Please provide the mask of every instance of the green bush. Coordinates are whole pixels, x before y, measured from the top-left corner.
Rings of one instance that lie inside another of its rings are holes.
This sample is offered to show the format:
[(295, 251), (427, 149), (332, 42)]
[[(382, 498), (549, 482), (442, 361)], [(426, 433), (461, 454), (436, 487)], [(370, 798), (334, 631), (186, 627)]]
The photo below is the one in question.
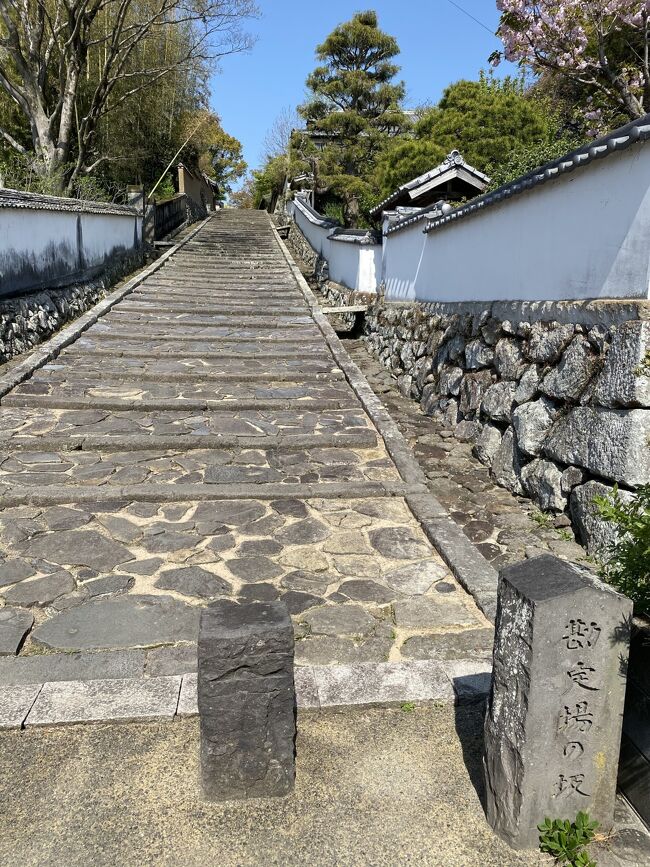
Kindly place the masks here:
[(624, 503), (616, 485), (611, 496), (594, 498), (594, 502), (601, 517), (613, 524), (617, 531), (617, 538), (609, 547), (607, 561), (601, 564), (601, 575), (613, 586), (632, 600), (637, 611), (646, 613), (650, 612), (650, 484), (646, 484), (638, 489), (633, 500)]
[(585, 847), (592, 842), (599, 824), (597, 821), (590, 821), (588, 813), (579, 812), (574, 823), (567, 820), (545, 818), (544, 822), (538, 826), (540, 833), (540, 850), (551, 855), (558, 864), (570, 867), (597, 867), (596, 863), (590, 857)]
[(565, 155), (583, 143), (575, 137), (566, 134), (558, 138), (550, 141), (544, 140), (533, 144), (520, 146), (512, 151), (505, 160), (494, 163), (487, 168), (487, 173), (491, 178), (488, 191), (496, 189), (502, 185), (509, 183), (551, 161)]

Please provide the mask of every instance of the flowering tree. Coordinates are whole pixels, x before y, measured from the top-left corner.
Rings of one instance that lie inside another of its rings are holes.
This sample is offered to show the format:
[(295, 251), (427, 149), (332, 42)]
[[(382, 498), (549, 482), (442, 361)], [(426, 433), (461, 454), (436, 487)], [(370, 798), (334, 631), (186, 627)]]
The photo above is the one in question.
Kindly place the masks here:
[(650, 0), (497, 0), (497, 8), (503, 13), (497, 33), (504, 45), (504, 51), (493, 53), (491, 60), (496, 66), (502, 58), (530, 67), (535, 74), (546, 71), (565, 77), (590, 93), (585, 117), (593, 122), (600, 119), (599, 105), (634, 119), (650, 110)]

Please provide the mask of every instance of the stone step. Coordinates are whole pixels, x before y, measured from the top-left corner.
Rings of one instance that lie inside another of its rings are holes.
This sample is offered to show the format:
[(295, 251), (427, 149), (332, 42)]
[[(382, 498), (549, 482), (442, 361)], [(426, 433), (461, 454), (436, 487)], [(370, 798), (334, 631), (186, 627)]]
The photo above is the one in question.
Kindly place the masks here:
[[(137, 327), (131, 327), (125, 323), (96, 323), (86, 333), (87, 337), (108, 340), (126, 340), (153, 341), (162, 340), (185, 341), (206, 342), (232, 333), (233, 329), (220, 325), (199, 324), (200, 332), (193, 329), (191, 323), (173, 320), (167, 330), (160, 324), (148, 321), (137, 322)], [(281, 331), (276, 334), (274, 328), (271, 325), (253, 329), (254, 332), (261, 331), (260, 338), (275, 343), (294, 343), (294, 330), (303, 343), (311, 341), (317, 345), (319, 335), (314, 331), (292, 329), (285, 334)], [(245, 330), (247, 334), (252, 329), (237, 327), (237, 331)]]
[(229, 296), (188, 300), (184, 294), (179, 293), (176, 297), (142, 296), (135, 298), (128, 296), (132, 300), (124, 307), (118, 306), (111, 311), (113, 316), (124, 317), (128, 314), (136, 314), (153, 317), (168, 316), (183, 313), (193, 316), (236, 316), (254, 317), (261, 316), (269, 318), (274, 317), (298, 317), (308, 315), (310, 311), (306, 304), (295, 298), (279, 298), (275, 304), (266, 304), (263, 298), (259, 297), (241, 300)]
[(302, 299), (304, 297), (291, 278), (274, 278), (260, 282), (259, 286), (252, 285), (250, 280), (241, 281), (234, 278), (226, 280), (222, 278), (218, 283), (211, 277), (194, 277), (190, 279), (181, 272), (176, 276), (165, 276), (164, 270), (160, 276), (153, 275), (133, 291), (143, 294), (161, 292), (172, 292), (176, 294), (188, 294), (196, 291), (202, 294), (224, 295), (241, 293), (246, 296), (259, 296), (263, 294), (271, 299), (282, 297), (293, 297)]
[[(182, 300), (183, 303), (196, 308), (199, 313), (204, 305), (215, 305), (216, 303), (226, 311), (239, 310), (249, 312), (259, 307), (271, 312), (292, 312), (288, 305), (295, 305), (295, 310), (301, 312), (308, 308), (299, 295), (279, 294), (275, 297), (269, 297), (266, 292), (262, 293), (249, 294), (245, 296), (229, 292), (217, 296), (214, 292), (206, 293), (193, 292), (189, 298), (185, 291), (171, 292), (153, 291), (149, 290), (145, 292), (133, 292), (127, 297), (135, 301), (145, 301), (154, 303), (175, 302)], [(111, 314), (120, 314), (120, 305), (112, 310)]]
[(29, 394), (16, 390), (1, 399), (1, 406), (22, 407), (41, 407), (51, 409), (68, 409), (87, 410), (96, 409), (120, 412), (129, 410), (145, 412), (177, 412), (182, 410), (237, 413), (244, 411), (261, 411), (294, 410), (298, 412), (314, 412), (326, 410), (353, 409), (359, 406), (358, 399), (351, 393), (343, 399), (295, 398), (259, 398), (239, 399), (226, 397), (218, 398), (198, 399), (179, 397), (154, 398), (148, 399), (110, 397), (106, 398), (92, 395), (67, 396), (59, 394)]
[[(284, 347), (280, 341), (274, 341), (267, 344), (256, 343), (248, 344), (232, 342), (232, 348), (220, 349), (192, 349), (179, 345), (168, 344), (159, 348), (141, 349), (125, 343), (118, 344), (114, 347), (105, 346), (89, 341), (78, 342), (78, 349), (83, 349), (84, 354), (90, 356), (100, 356), (104, 355), (114, 357), (150, 358), (165, 359), (171, 356), (176, 360), (183, 359), (232, 359), (240, 361), (244, 355), (257, 359), (273, 360), (294, 358), (303, 359), (306, 351), (322, 362), (332, 361), (325, 351), (317, 352), (308, 347), (297, 349)], [(273, 344), (277, 344), (277, 352), (273, 351)], [(228, 344), (224, 341), (218, 345), (223, 346)]]
[(336, 432), (346, 433), (370, 428), (369, 420), (361, 408), (316, 410), (300, 407), (294, 403), (292, 409), (220, 410), (165, 409), (153, 412), (142, 409), (113, 410), (94, 408), (64, 410), (47, 407), (4, 405), (0, 418), (0, 432), (5, 439), (6, 447), (11, 447), (7, 441), (14, 435), (39, 437), (53, 435), (84, 436), (97, 434), (111, 436), (156, 435), (184, 437), (230, 435), (251, 438), (258, 437), (261, 444), (268, 436), (278, 436), (286, 433), (311, 435)]
[[(164, 383), (186, 383), (197, 386), (202, 384), (207, 388), (213, 389), (224, 383), (243, 384), (265, 383), (267, 387), (276, 384), (283, 388), (291, 384), (316, 383), (340, 383), (346, 379), (343, 373), (338, 367), (328, 372), (280, 371), (272, 371), (248, 372), (243, 369), (236, 372), (211, 372), (205, 369), (186, 373), (174, 373), (164, 370)], [(94, 366), (89, 364), (59, 364), (45, 365), (29, 382), (46, 382), (87, 381), (97, 388), (98, 379), (103, 383), (122, 383), (126, 381), (160, 383), (162, 371), (147, 370), (142, 367), (135, 369), (124, 369), (119, 358), (118, 363), (102, 362)]]
[(24, 505), (43, 506), (72, 504), (98, 506), (105, 504), (115, 505), (139, 502), (164, 503), (246, 500), (253, 498), (263, 501), (285, 499), (343, 499), (348, 500), (390, 497), (403, 497), (426, 493), (426, 486), (399, 482), (322, 483), (286, 484), (279, 483), (199, 484), (163, 484), (111, 486), (92, 486), (68, 485), (30, 488), (23, 485), (0, 487), (0, 493), (4, 509)]
[(139, 450), (115, 449), (105, 452), (88, 450), (44, 451), (39, 443), (36, 450), (17, 450), (7, 454), (0, 451), (0, 489), (21, 487), (45, 490), (69, 485), (83, 487), (94, 486), (107, 487), (139, 485), (174, 485), (293, 484), (322, 483), (401, 482), (400, 476), (381, 448), (345, 448), (339, 445), (324, 447), (314, 443), (308, 448), (267, 449), (263, 448), (243, 449), (238, 447), (213, 449), (199, 448), (188, 450), (177, 442), (175, 448)]
[(105, 374), (100, 383), (95, 376), (82, 376), (70, 367), (65, 376), (52, 377), (38, 374), (12, 391), (12, 396), (48, 396), (52, 398), (101, 398), (107, 400), (171, 400), (220, 401), (224, 400), (247, 401), (281, 400), (330, 401), (351, 402), (351, 392), (346, 382), (340, 380), (336, 383), (269, 382), (262, 385), (254, 385), (250, 382), (214, 383), (207, 384), (202, 381), (195, 381), (190, 384), (173, 384), (169, 381), (126, 385), (119, 374)]
[[(211, 325), (232, 328), (264, 331), (282, 329), (302, 329), (305, 333), (319, 335), (318, 327), (313, 324), (313, 320), (304, 312), (295, 315), (285, 314), (274, 316), (263, 315), (255, 316), (225, 313), (221, 311), (211, 315)], [(147, 324), (148, 315), (145, 309), (132, 307), (124, 311), (142, 315), (137, 327)], [(93, 333), (111, 330), (118, 331), (118, 323), (114, 323), (114, 327), (99, 323), (93, 326)], [(160, 308), (159, 313), (192, 313), (189, 309), (180, 307), (174, 310)], [(151, 324), (155, 327), (155, 320), (151, 320)]]
[(209, 381), (213, 379), (237, 379), (241, 376), (243, 381), (255, 381), (263, 379), (306, 379), (310, 376), (344, 379), (342, 371), (335, 366), (332, 357), (311, 358), (305, 361), (304, 356), (268, 355), (264, 357), (235, 355), (228, 357), (171, 358), (167, 355), (160, 355), (150, 359), (130, 355), (127, 351), (116, 353), (88, 353), (75, 349), (74, 344), (60, 353), (55, 362), (50, 363), (40, 370), (46, 371), (64, 370), (71, 366), (91, 370), (101, 376), (104, 371), (118, 371), (120, 376), (129, 377), (142, 371), (146, 378), (152, 376), (157, 379), (176, 375), (193, 379), (197, 377)]
[(151, 434), (129, 435), (120, 434), (108, 435), (89, 434), (47, 435), (38, 437), (17, 435), (10, 438), (0, 438), (0, 453), (4, 454), (24, 451), (33, 452), (60, 453), (70, 451), (94, 451), (103, 453), (115, 451), (156, 451), (229, 450), (263, 449), (266, 453), (272, 450), (287, 451), (333, 448), (376, 449), (378, 441), (376, 432), (371, 427), (344, 433), (293, 434), (289, 432), (281, 435), (268, 435), (262, 439), (232, 434), (168, 436)]
[[(215, 316), (184, 312), (182, 313), (158, 313), (149, 315), (133, 313), (108, 316), (94, 326), (92, 333), (98, 333), (108, 331), (118, 334), (123, 334), (125, 330), (133, 330), (134, 326), (151, 331), (164, 329), (165, 334), (194, 333), (200, 336), (201, 332), (195, 329), (207, 330), (217, 328), (222, 331), (225, 326), (221, 323), (215, 324)], [(232, 317), (237, 326), (241, 323), (241, 317)], [(319, 338), (320, 336), (317, 330), (313, 329), (314, 338)], [(292, 336), (296, 329), (291, 329)]]

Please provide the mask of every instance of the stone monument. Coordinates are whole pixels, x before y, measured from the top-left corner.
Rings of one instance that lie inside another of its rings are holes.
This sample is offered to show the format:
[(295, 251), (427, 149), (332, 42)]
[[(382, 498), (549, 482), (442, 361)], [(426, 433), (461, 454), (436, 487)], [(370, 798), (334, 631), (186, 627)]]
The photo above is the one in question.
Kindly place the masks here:
[(282, 602), (238, 604), (230, 601), (218, 601), (202, 609), (198, 645), (198, 700), (201, 736), (201, 768), (204, 793), (211, 800), (226, 800), (285, 795), (293, 789), (295, 775), (295, 693), (293, 673), (294, 643), (292, 623), (286, 606)]
[(487, 793), (487, 816), (492, 828), (514, 848), (537, 847), (539, 833), (536, 826), (547, 817), (573, 820), (579, 810), (586, 811), (606, 829), (612, 826), (633, 603), (587, 571), (547, 554), (503, 569), (500, 574), (494, 652), (493, 681), (486, 714), (484, 767)]

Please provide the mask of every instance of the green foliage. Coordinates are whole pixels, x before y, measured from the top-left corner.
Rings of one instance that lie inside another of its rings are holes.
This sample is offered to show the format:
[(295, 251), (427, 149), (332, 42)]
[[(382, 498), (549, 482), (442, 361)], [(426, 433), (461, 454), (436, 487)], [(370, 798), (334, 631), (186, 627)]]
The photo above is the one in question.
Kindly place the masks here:
[(446, 88), (438, 105), (423, 109), (411, 132), (387, 142), (377, 161), (374, 179), (376, 204), (404, 183), (436, 167), (452, 149), (458, 149), (467, 162), (492, 177), (499, 177), (498, 185), (530, 168), (571, 149), (573, 142), (565, 138), (558, 139), (558, 120), (547, 99), (526, 89), (522, 79), (507, 77), (499, 80), (488, 74), (482, 73), (477, 81), (459, 81)]
[(338, 26), (315, 51), (321, 63), (308, 77), (307, 84), (313, 97), (299, 109), (302, 116), (320, 129), (350, 138), (370, 129), (387, 130), (404, 121), (398, 106), (404, 95), (404, 84), (391, 81), (400, 69), (391, 60), (400, 52), (396, 40), (379, 29), (376, 12), (370, 11), (355, 14), (351, 20)]
[(172, 175), (168, 172), (163, 179), (158, 185), (153, 196), (154, 200), (161, 202), (173, 197), (176, 193), (176, 191)]
[(428, 139), (419, 139), (415, 140), (400, 138), (387, 144), (377, 160), (375, 176), (377, 193), (375, 197), (378, 202), (386, 198), (401, 185), (430, 170), (441, 163), (448, 151), (436, 142)]
[(326, 201), (322, 207), (322, 213), (329, 218), (337, 221), (338, 223), (343, 224), (344, 220), (343, 206), (340, 202), (333, 200)]
[(415, 702), (403, 702), (400, 707), (403, 712), (408, 713), (415, 711), (416, 707)]
[(580, 146), (584, 142), (570, 134), (566, 133), (551, 141), (543, 140), (534, 144), (522, 146), (511, 152), (505, 161), (488, 167), (488, 173), (491, 179), (488, 190), (493, 190), (522, 176), (545, 164), (562, 156)]
[(600, 824), (596, 821), (591, 821), (587, 813), (579, 812), (574, 823), (567, 820), (545, 818), (544, 822), (538, 826), (540, 833), (540, 850), (551, 855), (559, 865), (568, 865), (568, 867), (596, 867), (596, 863), (590, 858), (586, 848), (594, 839), (596, 830)]
[(416, 124), (415, 137), (434, 142), (447, 152), (456, 147), (470, 164), (482, 171), (499, 164), (511, 153), (525, 147), (552, 140), (556, 133), (557, 123), (546, 101), (534, 98), (527, 93), (522, 79), (507, 77), (501, 80), (482, 72), (478, 81), (459, 81), (446, 88), (438, 106), (425, 114)]
[(387, 139), (408, 126), (400, 105), (404, 95), (404, 83), (393, 81), (400, 68), (392, 61), (399, 51), (396, 40), (379, 28), (376, 12), (368, 11), (355, 14), (352, 19), (338, 26), (315, 51), (321, 63), (308, 77), (307, 85), (311, 93), (310, 98), (298, 110), (306, 121), (309, 133), (319, 135), (325, 142), (322, 147), (315, 145), (310, 135), (298, 137), (292, 142), (293, 157), (315, 176), (315, 184), (318, 192), (335, 194), (341, 200), (345, 224), (355, 226), (362, 222), (374, 199), (373, 185), (369, 182), (377, 155)]
[(549, 514), (536, 509), (530, 513), (530, 518), (541, 528), (547, 529), (553, 527), (553, 517)]
[[(0, 84), (0, 128), (9, 135), (0, 137), (0, 174), (6, 183), (19, 189), (86, 198), (115, 199), (122, 197), (127, 184), (143, 184), (148, 192), (201, 117), (209, 119), (178, 157), (192, 167), (202, 168), (224, 188), (245, 171), (240, 143), (224, 132), (216, 115), (206, 109), (209, 100), (208, 81), (214, 67), (210, 55), (223, 35), (224, 45), (239, 51), (247, 40), (236, 35), (237, 19), (254, 10), (249, 0), (208, 0), (161, 12), (157, 0), (140, 0), (136, 3), (107, 0), (101, 4), (50, 0), (13, 7), (17, 36), (23, 46), (32, 45), (32, 35), (40, 33), (44, 41), (32, 48), (27, 68), (35, 80), (28, 86), (30, 100), (19, 102), (10, 95), (11, 87), (26, 88), (22, 65), (11, 61), (9, 50), (2, 70), (7, 80)], [(56, 108), (65, 83), (73, 111)], [(73, 38), (67, 31), (77, 19), (78, 29)], [(102, 87), (102, 74), (106, 73), (111, 85)], [(234, 16), (215, 19), (217, 10)], [(63, 135), (66, 145), (57, 149), (57, 139)], [(210, 27), (211, 37), (198, 45)], [(65, 115), (69, 126), (61, 127)], [(52, 36), (46, 57), (44, 49)], [(7, 35), (0, 24), (0, 36)]]
[(252, 208), (259, 208), (264, 205), (272, 211), (278, 198), (282, 191), (287, 177), (288, 167), (288, 158), (285, 154), (270, 158), (262, 168), (253, 172), (253, 193)]
[(613, 524), (617, 531), (617, 537), (609, 548), (607, 562), (601, 563), (601, 574), (609, 583), (632, 600), (637, 610), (643, 612), (650, 612), (650, 484), (646, 484), (638, 489), (634, 498), (629, 502), (624, 502), (616, 485), (611, 497), (595, 497), (594, 502), (601, 517)]
[[(64, 177), (70, 166), (66, 164), (60, 167), (56, 172), (46, 173), (36, 171), (36, 165), (32, 158), (16, 153), (8, 152), (0, 157), (0, 186), (18, 190), (46, 195), (60, 195)], [(104, 179), (90, 175), (82, 175), (77, 177), (69, 189), (69, 195), (74, 198), (96, 201), (112, 201), (117, 193), (122, 191), (112, 190)]]

